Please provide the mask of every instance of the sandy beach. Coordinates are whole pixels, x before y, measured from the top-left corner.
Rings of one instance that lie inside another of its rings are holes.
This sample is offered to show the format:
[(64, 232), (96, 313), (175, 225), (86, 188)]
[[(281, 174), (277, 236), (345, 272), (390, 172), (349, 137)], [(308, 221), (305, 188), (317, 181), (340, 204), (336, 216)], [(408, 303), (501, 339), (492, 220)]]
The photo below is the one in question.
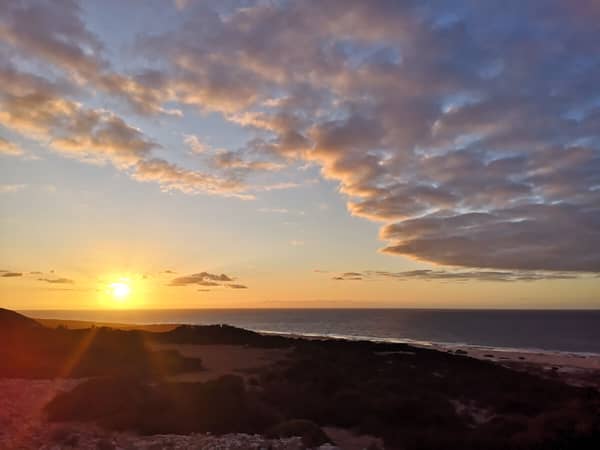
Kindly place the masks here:
[(565, 352), (495, 348), (471, 346), (433, 345), (434, 349), (447, 352), (462, 353), (477, 359), (491, 361), (503, 366), (517, 370), (522, 370), (542, 376), (554, 378), (558, 377), (569, 384), (576, 386), (600, 388), (600, 355), (588, 353), (588, 354)]

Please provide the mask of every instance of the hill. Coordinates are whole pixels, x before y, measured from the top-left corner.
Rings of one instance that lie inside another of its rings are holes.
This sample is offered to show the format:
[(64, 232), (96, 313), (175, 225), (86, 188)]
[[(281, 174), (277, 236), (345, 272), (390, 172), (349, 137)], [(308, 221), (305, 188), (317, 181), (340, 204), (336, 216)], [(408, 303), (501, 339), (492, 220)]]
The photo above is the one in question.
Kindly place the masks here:
[(4, 332), (9, 330), (14, 331), (25, 331), (33, 329), (38, 329), (43, 326), (35, 320), (18, 313), (14, 311), (3, 308), (0, 308), (0, 329)]

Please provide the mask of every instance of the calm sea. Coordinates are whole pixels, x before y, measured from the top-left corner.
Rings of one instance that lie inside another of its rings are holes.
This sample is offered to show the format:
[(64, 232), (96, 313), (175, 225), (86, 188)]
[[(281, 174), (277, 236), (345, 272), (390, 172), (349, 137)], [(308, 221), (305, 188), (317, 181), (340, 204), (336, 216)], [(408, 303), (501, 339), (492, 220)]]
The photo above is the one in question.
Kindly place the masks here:
[(588, 353), (600, 353), (600, 310), (550, 310), (444, 310), (402, 309), (345, 309), (207, 310), (195, 310), (51, 310), (21, 311), (30, 317), (87, 320), (106, 322), (150, 324), (159, 323), (212, 324), (225, 323), (253, 330), (295, 334), (385, 340), (426, 344), (466, 345)]

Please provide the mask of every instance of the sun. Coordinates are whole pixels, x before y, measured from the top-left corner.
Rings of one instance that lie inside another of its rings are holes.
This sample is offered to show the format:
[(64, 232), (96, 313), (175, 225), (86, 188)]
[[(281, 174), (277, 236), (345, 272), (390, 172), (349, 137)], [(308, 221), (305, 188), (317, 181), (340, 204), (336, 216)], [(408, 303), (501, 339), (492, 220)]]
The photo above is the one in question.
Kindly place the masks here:
[(116, 301), (122, 302), (126, 300), (129, 296), (131, 292), (131, 288), (129, 284), (123, 280), (119, 282), (114, 282), (109, 285), (109, 289), (112, 296)]
[(144, 297), (147, 293), (148, 285), (147, 286), (146, 276), (135, 273), (110, 273), (102, 276), (99, 280), (100, 283), (97, 290), (98, 294), (97, 300), (103, 309), (121, 309), (123, 308), (134, 309), (143, 304)]

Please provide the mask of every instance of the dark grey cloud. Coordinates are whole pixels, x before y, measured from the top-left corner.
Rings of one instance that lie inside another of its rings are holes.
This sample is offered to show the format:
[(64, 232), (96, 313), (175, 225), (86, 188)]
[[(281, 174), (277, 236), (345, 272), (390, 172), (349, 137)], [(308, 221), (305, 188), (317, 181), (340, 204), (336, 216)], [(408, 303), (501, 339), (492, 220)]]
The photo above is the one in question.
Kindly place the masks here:
[(333, 280), (344, 281), (359, 281), (363, 279), (364, 275), (363, 273), (359, 272), (346, 272), (339, 275), (332, 277)]
[(542, 272), (520, 271), (493, 271), (489, 270), (465, 271), (437, 270), (422, 269), (418, 270), (399, 272), (373, 271), (368, 273), (369, 276), (392, 278), (402, 280), (414, 279), (433, 280), (450, 280), (465, 281), (469, 280), (480, 281), (494, 281), (498, 282), (521, 281), (555, 280), (572, 279), (578, 278), (579, 275), (568, 272)]
[(175, 278), (170, 282), (169, 286), (186, 286), (190, 285), (211, 286), (219, 286), (226, 282), (230, 282), (234, 281), (232, 278), (225, 274), (215, 274), (207, 272), (202, 272), (184, 276)]
[(9, 271), (2, 273), (1, 277), (21, 277), (23, 274), (20, 272), (12, 272)]
[(233, 289), (245, 289), (249, 288), (245, 285), (232, 283), (231, 284), (227, 284), (226, 286)]
[(38, 281), (41, 281), (53, 284), (73, 284), (74, 280), (68, 278), (60, 277), (58, 278), (38, 278)]
[(592, 274), (578, 274), (571, 272), (531, 271), (504, 271), (482, 270), (456, 270), (434, 269), (420, 269), (414, 270), (397, 272), (370, 270), (359, 272), (347, 272), (334, 277), (331, 279), (341, 281), (391, 279), (402, 281), (414, 280), (435, 281), (478, 281), (501, 282), (529, 281), (550, 280), (565, 280), (593, 276)]
[(534, 270), (542, 268), (549, 270), (600, 271), (600, 253), (593, 251), (595, 243), (600, 239), (600, 208), (590, 205), (584, 211), (574, 205), (564, 204), (547, 205), (541, 204), (532, 204), (482, 213), (448, 214), (433, 215), (409, 220), (384, 227), (381, 235), (386, 239), (397, 240), (397, 244), (386, 247), (383, 252), (406, 255), (450, 265), (497, 268), (510, 267), (515, 269)]
[(336, 276), (332, 277), (332, 280), (341, 281), (359, 281), (363, 280), (362, 274), (361, 276), (346, 276), (342, 275), (340, 276)]
[(222, 284), (212, 281), (197, 281), (195, 284), (203, 286), (219, 286)]

